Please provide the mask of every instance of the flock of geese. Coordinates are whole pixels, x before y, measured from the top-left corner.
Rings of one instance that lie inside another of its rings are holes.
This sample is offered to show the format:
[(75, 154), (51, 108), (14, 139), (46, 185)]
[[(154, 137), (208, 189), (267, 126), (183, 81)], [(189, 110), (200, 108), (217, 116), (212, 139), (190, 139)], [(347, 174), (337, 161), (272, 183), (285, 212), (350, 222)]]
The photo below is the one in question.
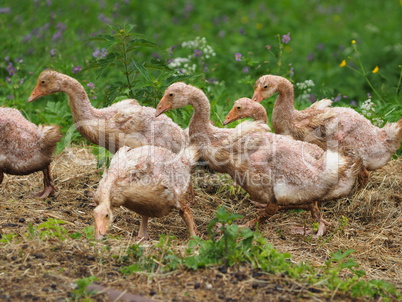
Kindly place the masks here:
[[(225, 125), (236, 120), (251, 117), (254, 121), (245, 121), (232, 128), (219, 128), (210, 123), (210, 102), (202, 90), (181, 82), (174, 83), (167, 88), (156, 109), (142, 106), (134, 99), (123, 100), (101, 110), (93, 107), (83, 86), (74, 78), (52, 70), (45, 70), (39, 76), (28, 102), (61, 91), (68, 95), (75, 127), (89, 141), (105, 148), (114, 154), (107, 172), (103, 176), (94, 195), (97, 205), (94, 210), (95, 238), (102, 239), (113, 220), (112, 207), (123, 206), (143, 216), (137, 238), (149, 239), (147, 227), (149, 217), (161, 217), (168, 214), (172, 209), (177, 209), (185, 222), (191, 236), (199, 235), (189, 204), (194, 197), (191, 182), (191, 169), (200, 158), (206, 161), (211, 169), (217, 172), (229, 174), (250, 196), (251, 201), (263, 210), (258, 217), (245, 223), (242, 227), (252, 227), (282, 209), (307, 209), (319, 224), (315, 237), (323, 236), (329, 223), (323, 219), (319, 209), (319, 202), (349, 195), (357, 180), (361, 187), (367, 182), (370, 171), (380, 168), (388, 162), (395, 151), (399, 149), (402, 139), (402, 118), (379, 129), (352, 108), (331, 107), (332, 100), (324, 99), (301, 111), (295, 109), (293, 84), (283, 77), (271, 75), (262, 76), (255, 82), (253, 98), (242, 98), (236, 101), (224, 121)], [(44, 190), (34, 195), (44, 199), (56, 192), (50, 172), (51, 156), (62, 136), (58, 125), (38, 126), (26, 120), (17, 109), (0, 107), (0, 185), (4, 174), (25, 175), (38, 171), (43, 171)], [(189, 105), (195, 108), (188, 128), (184, 130), (162, 113)], [(267, 114), (260, 102), (278, 92), (272, 114), (273, 133), (267, 124)], [(292, 231), (298, 233), (312, 233), (312, 231), (294, 227)]]

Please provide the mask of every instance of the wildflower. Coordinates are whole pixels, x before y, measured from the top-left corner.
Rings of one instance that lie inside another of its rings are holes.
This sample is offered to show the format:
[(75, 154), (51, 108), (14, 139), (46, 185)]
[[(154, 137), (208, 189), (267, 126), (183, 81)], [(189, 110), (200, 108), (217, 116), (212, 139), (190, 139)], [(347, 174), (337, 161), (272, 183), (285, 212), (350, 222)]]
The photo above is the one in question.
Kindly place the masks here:
[(342, 60), (342, 61), (339, 66), (341, 67), (345, 67), (347, 64), (346, 60)]
[(268, 51), (269, 50), (271, 49), (271, 45), (265, 45), (265, 47)]
[(379, 71), (379, 67), (377, 65), (372, 71), (372, 73), (377, 73)]
[(351, 41), (352, 44), (356, 44), (356, 41), (354, 40)]
[(106, 48), (102, 48), (102, 49), (101, 51), (98, 47), (92, 54), (94, 58), (97, 58), (102, 59), (106, 57), (108, 53)]
[(294, 75), (294, 68), (292, 67), (290, 67), (289, 74), (290, 77), (293, 77)]
[(11, 8), (10, 7), (6, 7), (4, 8), (0, 8), (0, 14), (9, 14), (11, 12)]
[(111, 19), (107, 17), (103, 14), (102, 13), (98, 15), (98, 20), (106, 24), (110, 24), (111, 23)]
[(241, 57), (242, 59), (242, 54), (240, 53), (235, 53), (235, 57), (236, 61), (241, 61), (242, 60)]
[(90, 82), (86, 85), (91, 89), (95, 89), (95, 84), (92, 82)]
[(245, 73), (249, 73), (249, 67), (247, 66), (243, 68), (243, 72)]
[(291, 38), (290, 37), (290, 33), (289, 33), (285, 35), (282, 35), (282, 43), (286, 44), (290, 42)]
[(23, 43), (25, 43), (29, 42), (32, 38), (32, 33), (31, 35), (30, 33), (26, 35), (23, 39)]
[(77, 66), (72, 68), (72, 72), (74, 73), (78, 73), (82, 70), (82, 66), (80, 65)]
[(6, 68), (10, 76), (12, 76), (16, 74), (16, 68), (12, 65), (14, 64), (10, 62)]
[(195, 49), (194, 52), (194, 56), (197, 57), (201, 57), (202, 53), (202, 51), (198, 49)]
[(57, 54), (57, 50), (55, 49), (51, 49), (50, 51), (50, 55), (51, 57), (55, 57)]
[(67, 27), (64, 23), (60, 22), (56, 25), (56, 29), (63, 31), (66, 30)]
[(357, 101), (355, 100), (351, 100), (349, 104), (350, 106), (355, 107), (357, 106)]
[(52, 41), (56, 41), (60, 39), (62, 36), (63, 32), (64, 31), (61, 30), (57, 31), (54, 35), (53, 33), (52, 40)]
[(24, 84), (25, 80), (25, 78), (21, 78), (19, 85), (22, 86)]
[(334, 102), (338, 102), (343, 98), (341, 97), (343, 96), (339, 95), (334, 98)]

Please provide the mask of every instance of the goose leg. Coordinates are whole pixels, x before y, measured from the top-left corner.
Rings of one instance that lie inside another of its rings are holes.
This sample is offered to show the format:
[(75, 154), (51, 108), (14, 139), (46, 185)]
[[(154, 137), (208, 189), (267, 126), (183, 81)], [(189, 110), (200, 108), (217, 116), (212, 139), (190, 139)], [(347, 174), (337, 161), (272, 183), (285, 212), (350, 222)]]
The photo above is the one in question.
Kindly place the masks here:
[(143, 214), (142, 219), (140, 225), (139, 232), (137, 236), (137, 239), (148, 240), (150, 239), (149, 235), (147, 231), (148, 220), (149, 218), (148, 216), (144, 216)]
[[(305, 208), (303, 209), (310, 210), (311, 212), (312, 218), (316, 220), (319, 224), (319, 227), (317, 233), (313, 235), (313, 238), (317, 238), (324, 235), (326, 230), (326, 226), (331, 224), (322, 218), (322, 216), (318, 206), (318, 202), (316, 201), (311, 204), (310, 204)], [(306, 235), (313, 234), (313, 230), (311, 228), (299, 227), (292, 227), (292, 232), (293, 234), (297, 234)]]
[(31, 195), (34, 197), (45, 198), (47, 198), (46, 197), (54, 195), (54, 194), (56, 190), (50, 173), (50, 166), (47, 166), (43, 171), (42, 170), (44, 179), (43, 177), (44, 190), (43, 190), (40, 192)]
[[(197, 236), (200, 234), (199, 233), (195, 224), (194, 220), (190, 207), (185, 203), (180, 201), (180, 206), (179, 213), (182, 218), (185, 222), (190, 234), (190, 236)], [(193, 202), (191, 201), (190, 201), (191, 203)]]
[(255, 219), (253, 219), (249, 221), (244, 224), (239, 226), (241, 228), (252, 228), (258, 223), (260, 223), (264, 221), (270, 217), (271, 216), (275, 214), (279, 211), (280, 207), (278, 204), (272, 203), (268, 203), (260, 216)]
[(331, 224), (322, 218), (322, 216), (318, 206), (318, 202), (314, 202), (311, 206), (310, 210), (313, 218), (314, 219), (319, 223), (319, 227), (317, 233), (312, 237), (317, 238), (324, 235), (326, 230), (326, 226)]

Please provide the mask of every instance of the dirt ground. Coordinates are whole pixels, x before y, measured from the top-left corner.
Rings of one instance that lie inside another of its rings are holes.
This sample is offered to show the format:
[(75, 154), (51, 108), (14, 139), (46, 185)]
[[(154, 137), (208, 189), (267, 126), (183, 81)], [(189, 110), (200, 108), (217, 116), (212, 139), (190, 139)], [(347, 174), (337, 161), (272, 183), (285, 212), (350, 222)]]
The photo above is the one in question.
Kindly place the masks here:
[[(68, 233), (81, 232), (86, 227), (93, 225), (92, 211), (94, 207), (92, 196), (101, 177), (91, 153), (87, 148), (68, 148), (53, 161), (52, 171), (57, 189), (56, 196), (44, 200), (28, 198), (29, 194), (42, 189), (42, 173), (36, 173), (26, 176), (6, 176), (0, 190), (0, 239), (11, 233), (19, 235), (9, 243), (0, 243), (0, 301), (64, 301), (70, 298), (76, 280), (93, 275), (99, 279), (94, 284), (117, 290), (120, 297), (109, 298), (105, 293), (92, 296), (93, 301), (319, 301), (362, 301), (336, 291), (326, 291), (317, 286), (308, 286), (286, 277), (256, 271), (245, 265), (223, 269), (215, 268), (193, 271), (179, 269), (168, 273), (135, 273), (125, 276), (120, 271), (124, 264), (120, 261), (129, 246), (135, 243), (134, 238), (138, 231), (140, 216), (123, 208), (114, 209), (115, 222), (108, 232), (108, 238), (101, 242), (88, 241), (84, 238), (61, 240), (55, 237), (46, 238), (28, 237), (29, 225), (37, 226), (50, 218), (63, 220)], [(352, 249), (356, 251), (351, 255), (360, 265), (360, 269), (366, 272), (366, 279), (381, 279), (394, 284), (402, 292), (402, 157), (388, 163), (384, 168), (371, 173), (369, 182), (366, 187), (353, 193), (350, 197), (323, 203), (321, 208), (326, 220), (332, 224), (324, 238), (316, 239), (290, 233), (290, 226), (311, 224), (312, 220), (308, 212), (287, 211), (276, 214), (260, 226), (260, 230), (279, 252), (289, 252), (295, 262), (307, 261), (318, 266), (323, 264), (334, 251)], [(246, 216), (240, 223), (254, 217), (256, 210), (242, 190), (233, 186), (229, 178), (223, 175), (211, 174), (198, 168), (193, 174), (193, 182), (196, 194), (196, 202), (191, 206), (198, 229), (206, 236), (207, 226), (219, 206), (224, 205), (231, 211)], [(149, 225), (150, 236), (157, 240), (160, 234), (176, 235), (175, 244), (184, 248), (189, 237), (185, 226), (178, 213), (174, 212), (164, 218), (151, 219)], [(144, 242), (143, 246), (152, 249), (153, 242)], [(145, 298), (132, 297), (126, 299), (128, 292)]]

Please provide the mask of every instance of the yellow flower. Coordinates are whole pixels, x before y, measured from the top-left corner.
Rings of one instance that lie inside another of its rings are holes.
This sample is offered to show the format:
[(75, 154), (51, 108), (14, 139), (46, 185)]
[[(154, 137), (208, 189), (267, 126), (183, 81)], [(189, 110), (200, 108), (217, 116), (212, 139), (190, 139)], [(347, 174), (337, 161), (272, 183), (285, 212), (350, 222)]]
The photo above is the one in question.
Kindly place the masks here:
[(377, 65), (372, 71), (372, 73), (377, 73), (379, 71), (379, 67)]
[(356, 44), (356, 41), (354, 40), (351, 41), (352, 44)]
[(346, 60), (343, 60), (340, 64), (339, 66), (342, 67), (346, 66), (347, 64)]

